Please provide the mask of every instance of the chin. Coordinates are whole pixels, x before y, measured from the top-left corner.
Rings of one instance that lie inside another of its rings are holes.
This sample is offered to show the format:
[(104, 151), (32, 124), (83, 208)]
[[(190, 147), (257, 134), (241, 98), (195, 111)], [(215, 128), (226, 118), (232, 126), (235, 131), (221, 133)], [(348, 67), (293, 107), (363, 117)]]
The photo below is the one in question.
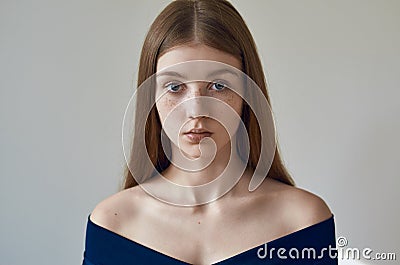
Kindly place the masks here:
[[(200, 150), (196, 151), (190, 150), (185, 150), (187, 151), (183, 151), (184, 155), (189, 158), (194, 159), (200, 158), (202, 154), (201, 154)], [(203, 152), (203, 158), (205, 154)]]

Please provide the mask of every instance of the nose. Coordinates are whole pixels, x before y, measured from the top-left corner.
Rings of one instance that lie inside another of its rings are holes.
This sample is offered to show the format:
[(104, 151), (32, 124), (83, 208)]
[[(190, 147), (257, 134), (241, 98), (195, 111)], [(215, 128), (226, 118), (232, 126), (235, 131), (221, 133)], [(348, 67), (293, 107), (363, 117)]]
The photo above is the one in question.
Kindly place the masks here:
[(188, 99), (187, 110), (187, 114), (188, 118), (195, 119), (193, 118), (205, 117), (209, 116), (209, 114), (207, 106), (207, 83), (205, 82), (192, 82), (194, 83), (187, 84), (188, 90), (188, 96), (187, 101)]
[(186, 85), (188, 88), (188, 97), (198, 97), (205, 96), (207, 92), (207, 82), (203, 82), (197, 81), (199, 82), (192, 82), (186, 83)]

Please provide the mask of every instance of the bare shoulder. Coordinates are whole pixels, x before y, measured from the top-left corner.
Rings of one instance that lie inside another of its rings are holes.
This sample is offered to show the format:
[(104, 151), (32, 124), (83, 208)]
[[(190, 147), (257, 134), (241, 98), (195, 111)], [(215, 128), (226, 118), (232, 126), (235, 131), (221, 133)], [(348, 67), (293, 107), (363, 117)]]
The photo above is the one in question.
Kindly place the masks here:
[(113, 231), (118, 231), (124, 223), (128, 220), (133, 218), (137, 213), (140, 208), (138, 205), (143, 202), (143, 199), (146, 195), (142, 189), (138, 186), (134, 186), (134, 187), (117, 192), (119, 193), (114, 194), (98, 203), (90, 215), (90, 220), (94, 223), (98, 225), (106, 228)]
[(277, 209), (282, 220), (288, 220), (287, 227), (292, 230), (298, 230), (326, 220), (332, 216), (332, 212), (324, 200), (317, 195), (304, 189), (286, 184), (270, 178), (263, 188), (266, 192), (272, 195), (272, 199), (275, 209)]

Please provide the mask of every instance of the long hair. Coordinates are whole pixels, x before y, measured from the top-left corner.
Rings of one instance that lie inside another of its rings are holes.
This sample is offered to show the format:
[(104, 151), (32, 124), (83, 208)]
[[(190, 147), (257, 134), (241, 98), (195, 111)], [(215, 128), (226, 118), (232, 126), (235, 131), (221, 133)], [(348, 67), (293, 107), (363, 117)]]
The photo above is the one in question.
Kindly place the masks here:
[[(176, 0), (169, 4), (156, 18), (149, 29), (142, 48), (139, 65), (137, 86), (139, 87), (144, 81), (156, 73), (157, 61), (159, 57), (174, 47), (187, 44), (203, 44), (235, 56), (242, 62), (242, 71), (256, 83), (271, 106), (263, 70), (253, 37), (240, 14), (227, 0)], [(133, 155), (129, 158), (129, 166), (125, 166), (124, 178), (121, 190), (138, 185), (133, 175), (137, 178), (145, 179), (151, 175), (154, 168), (160, 173), (171, 164), (163, 150), (161, 143), (161, 123), (154, 105), (147, 117), (141, 117), (142, 112), (136, 111), (136, 116), (134, 128), (135, 132), (131, 151), (139, 150), (134, 146), (144, 142), (152, 165), (146, 167), (145, 159), (143, 154)], [(254, 170), (258, 162), (260, 158), (261, 144), (261, 133), (256, 117), (248, 104), (244, 103), (241, 117), (249, 136), (250, 149), (247, 166)], [(280, 156), (278, 144), (276, 144), (274, 157), (267, 176), (293, 186), (296, 185), (283, 164)], [(154, 101), (155, 92), (145, 93), (138, 91), (136, 110)], [(139, 133), (145, 127), (145, 133)]]

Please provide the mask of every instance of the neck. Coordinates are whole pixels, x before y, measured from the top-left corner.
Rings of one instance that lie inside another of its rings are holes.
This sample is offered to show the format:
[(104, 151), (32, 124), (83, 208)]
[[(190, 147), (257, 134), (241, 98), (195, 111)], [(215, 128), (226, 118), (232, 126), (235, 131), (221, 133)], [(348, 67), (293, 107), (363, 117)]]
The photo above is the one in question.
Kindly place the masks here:
[[(197, 160), (191, 160), (190, 167), (194, 169), (201, 169), (199, 170), (187, 170), (175, 165), (174, 161), (178, 161), (177, 157), (181, 156), (179, 149), (172, 149), (172, 161), (170, 165), (162, 174), (165, 178), (179, 185), (194, 186), (205, 184), (212, 181), (222, 174), (222, 173), (227, 166), (231, 155), (231, 148), (230, 144), (226, 144), (222, 149), (218, 151), (213, 159), (203, 158), (197, 158)], [(207, 160), (211, 160), (211, 162), (207, 164)], [(184, 161), (180, 164), (185, 166)], [(238, 156), (235, 153), (231, 156)], [(232, 159), (237, 159), (236, 157), (232, 157)], [(192, 157), (187, 159), (193, 159)], [(183, 161), (180, 158), (179, 161)]]
[(205, 203), (211, 202), (216, 200), (228, 193), (232, 195), (233, 189), (245, 173), (246, 169), (246, 164), (240, 158), (237, 152), (231, 152), (230, 143), (219, 149), (209, 164), (203, 162), (209, 158), (196, 160), (196, 163), (190, 165), (191, 168), (196, 168), (196, 165), (200, 165), (201, 169), (196, 171), (192, 170), (183, 169), (174, 164), (174, 156), (179, 150), (172, 150), (172, 157), (170, 166), (157, 177), (150, 179), (141, 185), (152, 194), (156, 194), (156, 197), (162, 201), (168, 202), (176, 205), (189, 206), (201, 205)]

